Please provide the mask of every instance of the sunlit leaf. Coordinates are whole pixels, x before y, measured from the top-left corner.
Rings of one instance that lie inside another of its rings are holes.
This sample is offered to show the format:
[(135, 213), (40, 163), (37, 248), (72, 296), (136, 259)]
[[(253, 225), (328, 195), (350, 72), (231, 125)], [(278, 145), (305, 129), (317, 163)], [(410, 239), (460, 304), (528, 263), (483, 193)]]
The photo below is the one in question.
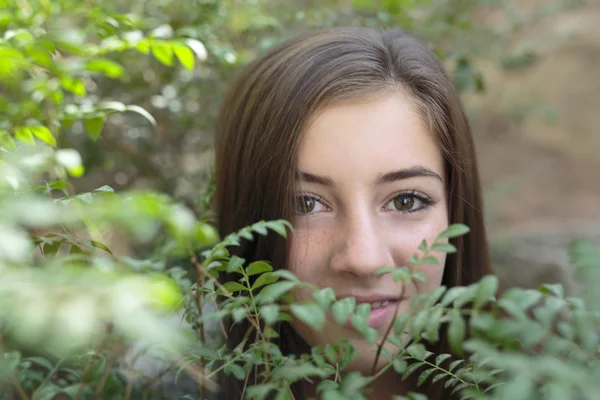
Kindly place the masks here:
[(187, 46), (183, 44), (174, 43), (172, 47), (175, 54), (178, 59), (183, 66), (190, 71), (194, 69), (195, 59), (193, 51)]
[(23, 127), (15, 130), (15, 137), (20, 141), (27, 144), (34, 145), (35, 145), (35, 140), (32, 132), (30, 128), (28, 127)]
[(152, 53), (156, 59), (166, 66), (171, 66), (173, 62), (173, 49), (171, 45), (167, 42), (159, 41), (153, 41), (150, 46)]
[(85, 96), (86, 92), (86, 88), (83, 82), (79, 80), (67, 77), (61, 79), (61, 84), (64, 89), (78, 96)]
[(31, 126), (29, 128), (33, 134), (34, 135), (39, 139), (45, 143), (53, 147), (55, 147), (57, 143), (54, 137), (48, 128), (47, 128), (43, 126)]

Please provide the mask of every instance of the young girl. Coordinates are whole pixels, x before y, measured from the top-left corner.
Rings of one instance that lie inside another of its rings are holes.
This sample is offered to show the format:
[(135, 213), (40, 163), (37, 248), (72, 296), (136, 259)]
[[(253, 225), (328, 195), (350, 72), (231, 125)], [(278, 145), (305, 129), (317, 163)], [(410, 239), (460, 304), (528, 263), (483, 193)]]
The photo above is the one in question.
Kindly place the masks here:
[[(305, 34), (278, 46), (249, 65), (234, 81), (222, 106), (216, 138), (216, 187), (215, 202), (219, 233), (224, 236), (260, 220), (287, 219), (295, 228), (287, 241), (274, 234), (244, 243), (235, 253), (249, 262), (256, 260), (270, 260), (274, 268), (285, 268), (320, 288), (332, 287), (338, 298), (354, 296), (358, 303), (371, 303), (369, 325), (383, 337), (398, 305), (400, 313), (408, 311), (412, 298), (442, 285), (449, 287), (472, 284), (490, 272), (479, 178), (471, 133), (461, 103), (438, 58), (422, 42), (400, 30), (382, 32), (363, 28), (336, 28)], [(323, 330), (315, 331), (297, 320), (277, 326), (281, 336), (276, 343), (284, 354), (300, 354), (315, 346), (346, 338), (361, 352), (349, 369), (368, 374), (376, 356), (363, 338), (350, 326), (341, 326), (328, 319)], [(422, 268), (428, 280), (403, 287), (387, 275), (374, 275), (377, 268), (406, 266), (423, 238), (430, 242), (452, 222), (469, 225), (470, 234), (452, 240), (458, 251), (450, 255), (436, 254), (441, 265), (427, 265)], [(415, 389), (391, 370), (373, 383), (370, 399), (385, 399)], [(226, 325), (229, 349), (238, 345), (249, 329), (248, 323)], [(240, 399), (244, 382), (223, 381), (223, 399)], [(315, 386), (303, 381), (292, 388), (296, 399), (317, 397)], [(418, 389), (433, 399), (450, 398), (438, 385)], [(431, 352), (450, 352), (443, 338)], [(310, 300), (310, 292), (294, 292), (296, 301)], [(383, 356), (377, 367), (383, 366)]]

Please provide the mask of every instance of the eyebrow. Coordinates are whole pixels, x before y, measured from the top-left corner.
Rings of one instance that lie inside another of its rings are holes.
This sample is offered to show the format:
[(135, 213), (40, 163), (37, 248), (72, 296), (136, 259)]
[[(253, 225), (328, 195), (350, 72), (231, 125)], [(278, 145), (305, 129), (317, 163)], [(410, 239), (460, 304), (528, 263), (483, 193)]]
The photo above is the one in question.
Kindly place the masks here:
[[(441, 176), (435, 172), (423, 166), (414, 166), (409, 168), (390, 172), (379, 176), (376, 181), (377, 185), (418, 177), (427, 177), (434, 178), (442, 182), (444, 181)], [(329, 177), (317, 175), (305, 172), (299, 171), (297, 175), (298, 179), (305, 182), (318, 184), (329, 187), (334, 188), (336, 187), (335, 182)]]

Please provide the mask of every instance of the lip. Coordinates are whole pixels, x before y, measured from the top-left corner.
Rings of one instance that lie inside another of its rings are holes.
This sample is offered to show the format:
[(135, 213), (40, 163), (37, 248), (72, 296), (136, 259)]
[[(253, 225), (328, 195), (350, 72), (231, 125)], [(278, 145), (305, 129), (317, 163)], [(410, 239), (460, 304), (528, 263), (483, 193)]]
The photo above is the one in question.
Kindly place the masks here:
[[(393, 319), (395, 310), (399, 301), (403, 299), (397, 296), (381, 295), (371, 295), (363, 296), (350, 295), (346, 296), (339, 296), (340, 299), (347, 297), (355, 297), (357, 305), (360, 304), (380, 302), (388, 301), (390, 303), (385, 306), (374, 309), (370, 311), (368, 321), (369, 326), (374, 329), (377, 329), (388, 323)], [(354, 328), (349, 318), (345, 325), (347, 328)]]

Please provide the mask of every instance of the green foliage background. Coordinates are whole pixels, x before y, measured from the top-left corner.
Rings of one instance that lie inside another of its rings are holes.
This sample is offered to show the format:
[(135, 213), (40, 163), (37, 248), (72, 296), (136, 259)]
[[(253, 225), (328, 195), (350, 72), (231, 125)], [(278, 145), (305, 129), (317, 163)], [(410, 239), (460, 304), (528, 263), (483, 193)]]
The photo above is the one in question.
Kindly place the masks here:
[[(315, 291), (315, 303), (280, 309), (274, 302), (299, 283), (285, 272), (277, 274), (267, 262), (243, 267), (243, 260), (229, 258), (225, 245), (272, 230), (285, 235), (285, 221), (263, 221), (220, 242), (209, 220), (212, 128), (221, 96), (232, 76), (258, 53), (285, 38), (310, 29), (339, 25), (403, 27), (425, 39), (447, 64), (460, 92), (485, 90), (485, 77), (472, 66), (474, 57), (489, 57), (516, 62), (503, 46), (511, 31), (528, 22), (519, 17), (502, 32), (492, 31), (474, 18), (481, 10), (507, 7), (507, 1), (493, 0), (297, 1), (291, 2), (234, 0), (146, 1), (0, 0), (0, 279), (0, 383), (0, 393), (25, 399), (78, 398), (131, 398), (157, 392), (155, 376), (135, 376), (129, 350), (142, 340), (151, 344), (171, 365), (157, 376), (182, 371), (210, 390), (212, 366), (242, 379), (253, 365), (262, 365), (263, 360), (247, 360), (248, 352), (224, 355), (211, 345), (205, 322), (226, 315), (266, 323), (262, 352), (277, 353), (268, 347), (269, 325), (291, 313), (317, 328), (329, 306), (341, 321), (352, 316), (367, 338), (372, 337), (364, 322), (365, 309), (339, 301), (328, 291)], [(503, 300), (494, 299), (497, 283), (492, 277), (469, 289), (440, 291), (420, 300), (430, 308), (415, 313), (410, 333), (416, 342), (388, 365), (406, 378), (419, 369), (419, 381), (445, 379), (449, 386), (478, 398), (558, 398), (575, 392), (583, 398), (596, 392), (597, 316), (584, 303), (596, 297), (594, 268), (599, 265), (596, 250), (582, 242), (573, 246), (573, 260), (587, 283), (582, 298), (564, 298), (560, 288), (547, 286), (537, 291), (513, 291)], [(256, 399), (272, 390), (285, 388), (304, 375), (330, 376), (328, 364), (341, 349), (353, 353), (342, 343), (337, 347), (314, 350), (313, 360), (302, 360), (293, 372), (276, 357), (263, 363), (274, 367), (265, 384), (248, 390)], [(427, 353), (419, 341), (436, 341), (440, 325), (447, 323), (452, 347), (461, 355), (467, 329), (480, 335), (465, 346), (480, 356), (468, 361)], [(357, 397), (370, 381), (351, 374), (340, 381), (328, 380), (321, 390), (329, 399)], [(206, 303), (218, 294), (253, 292), (265, 285), (255, 300), (238, 295), (218, 314), (205, 314)], [(474, 300), (477, 313), (490, 301), (494, 311), (465, 323), (461, 307)], [(212, 276), (220, 269), (240, 273), (240, 280), (219, 289)], [(568, 309), (574, 323), (559, 325), (556, 338), (550, 331), (552, 317)], [(192, 328), (182, 330), (162, 321), (177, 310)], [(531, 349), (545, 338), (549, 350), (541, 353), (547, 369), (535, 369), (540, 360)], [(400, 280), (421, 279), (417, 272), (400, 269), (392, 273)], [(544, 11), (550, 13), (572, 5), (577, 1), (552, 1)], [(531, 316), (524, 313), (543, 299), (554, 299)], [(516, 318), (505, 323), (494, 320), (501, 311)], [(260, 286), (250, 286), (249, 275), (259, 275)], [(481, 385), (501, 389), (482, 394)], [(395, 326), (394, 335), (401, 337), (404, 326)], [(485, 367), (482, 358), (496, 360)]]

